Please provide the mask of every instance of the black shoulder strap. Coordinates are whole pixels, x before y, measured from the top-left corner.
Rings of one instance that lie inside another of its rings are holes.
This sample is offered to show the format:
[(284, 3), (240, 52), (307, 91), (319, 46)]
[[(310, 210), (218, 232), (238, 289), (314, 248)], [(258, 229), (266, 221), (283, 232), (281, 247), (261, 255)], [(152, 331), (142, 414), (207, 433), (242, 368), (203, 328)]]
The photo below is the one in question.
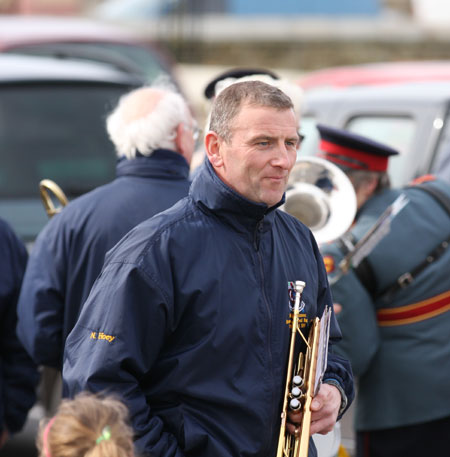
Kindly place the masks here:
[[(397, 291), (409, 285), (421, 271), (440, 257), (449, 246), (450, 239), (446, 239), (440, 243), (427, 255), (425, 259), (410, 272), (404, 273), (389, 286), (377, 294), (375, 276), (371, 267), (370, 263), (367, 258), (363, 260), (355, 270), (356, 274), (363, 285), (369, 293), (374, 299), (381, 298), (388, 301)], [(417, 185), (407, 187), (409, 188), (415, 188), (423, 190), (433, 197), (444, 209), (450, 216), (450, 197), (430, 183), (424, 183)]]
[[(383, 301), (389, 301), (392, 296), (399, 290), (408, 286), (415, 278), (420, 273), (429, 265), (441, 257), (450, 244), (450, 237), (449, 237), (437, 245), (425, 258), (425, 259), (412, 270), (401, 275), (389, 286), (384, 289), (377, 297), (382, 297)], [(421, 184), (408, 187), (411, 188), (416, 188), (426, 192), (434, 198), (446, 211), (450, 217), (450, 197), (430, 183), (423, 183)]]
[(426, 192), (432, 196), (446, 211), (450, 216), (450, 197), (443, 192), (435, 186), (429, 183), (423, 183), (418, 185), (410, 186), (407, 188), (415, 188), (420, 189)]

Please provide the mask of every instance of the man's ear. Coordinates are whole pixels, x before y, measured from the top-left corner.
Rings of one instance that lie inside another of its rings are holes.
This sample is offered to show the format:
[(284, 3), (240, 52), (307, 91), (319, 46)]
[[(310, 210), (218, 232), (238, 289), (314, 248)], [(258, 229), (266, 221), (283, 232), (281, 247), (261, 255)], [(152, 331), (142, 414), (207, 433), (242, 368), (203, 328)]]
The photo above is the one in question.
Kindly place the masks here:
[(206, 153), (210, 162), (214, 168), (219, 168), (223, 166), (223, 158), (221, 152), (221, 141), (216, 133), (210, 130), (205, 137), (205, 143)]
[(367, 183), (366, 191), (368, 196), (368, 198), (370, 198), (377, 188), (380, 180), (380, 177), (378, 176), (373, 176), (371, 180)]
[(175, 139), (174, 141), (178, 152), (180, 152), (183, 156), (184, 145), (183, 136), (185, 133), (185, 127), (183, 123), (179, 123), (177, 127), (176, 128), (176, 134)]

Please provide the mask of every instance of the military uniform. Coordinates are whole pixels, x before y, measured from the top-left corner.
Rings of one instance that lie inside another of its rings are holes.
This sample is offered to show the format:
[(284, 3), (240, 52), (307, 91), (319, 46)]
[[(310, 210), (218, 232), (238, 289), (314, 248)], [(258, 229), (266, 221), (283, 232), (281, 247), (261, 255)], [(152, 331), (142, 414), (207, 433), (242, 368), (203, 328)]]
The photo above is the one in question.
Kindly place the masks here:
[[(343, 307), (337, 318), (344, 338), (335, 350), (350, 359), (354, 373), (358, 380), (355, 425), (358, 435), (358, 456), (385, 456), (448, 455), (450, 444), (448, 433), (440, 433), (450, 422), (450, 344), (448, 339), (450, 326), (450, 249), (447, 248), (450, 234), (450, 217), (444, 203), (428, 192), (427, 188), (435, 189), (450, 202), (450, 186), (440, 180), (398, 190), (386, 190), (370, 198), (359, 210), (354, 225), (345, 238), (321, 247), (330, 281), (338, 280), (332, 287), (333, 300)], [(407, 204), (391, 219), (390, 230), (376, 245), (360, 265), (337, 279), (340, 274), (339, 263), (351, 246), (363, 237), (386, 209), (401, 193), (407, 197)]]

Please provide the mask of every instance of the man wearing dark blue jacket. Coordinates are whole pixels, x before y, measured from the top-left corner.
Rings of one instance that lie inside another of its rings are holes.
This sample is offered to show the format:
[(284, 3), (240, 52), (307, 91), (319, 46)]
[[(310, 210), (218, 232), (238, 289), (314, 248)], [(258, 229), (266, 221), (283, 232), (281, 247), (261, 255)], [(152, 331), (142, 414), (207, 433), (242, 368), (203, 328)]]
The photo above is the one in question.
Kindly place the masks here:
[(18, 334), (28, 352), (37, 363), (61, 369), (64, 343), (78, 316), (80, 309), (103, 265), (105, 253), (112, 247), (135, 225), (169, 207), (187, 194), (190, 183), (188, 179), (189, 167), (195, 143), (196, 124), (184, 99), (170, 88), (161, 86), (140, 88), (124, 96), (107, 120), (107, 130), (117, 151), (118, 159), (115, 180), (84, 195), (69, 203), (60, 214), (53, 217), (38, 237), (30, 255), (18, 306)]
[(25, 423), (28, 412), (36, 400), (36, 389), (39, 378), (37, 368), (21, 344), (16, 335), (15, 328), (17, 320), (16, 313), (16, 306), (22, 280), (28, 256), (24, 245), (16, 236), (8, 224), (0, 219), (0, 349), (0, 449), (11, 435), (21, 430)]
[[(95, 391), (111, 390), (120, 394), (129, 406), (136, 435), (136, 446), (139, 453), (154, 456), (235, 456), (272, 457), (276, 454), (289, 343), (289, 327), (285, 324), (290, 312), (288, 282), (299, 280), (306, 282), (301, 304), (305, 325), (333, 305), (323, 262), (312, 233), (298, 220), (276, 208), (282, 204), (289, 174), (296, 160), (299, 138), (296, 118), (290, 98), (273, 86), (257, 81), (232, 84), (214, 100), (210, 130), (204, 139), (209, 160), (194, 180), (188, 196), (169, 209), (137, 226), (107, 254), (104, 267), (66, 344), (63, 374), (65, 394), (71, 396), (84, 389)], [(311, 406), (312, 416), (311, 434), (328, 432), (353, 399), (353, 381), (349, 364), (331, 351), (321, 387)], [(331, 343), (340, 340), (340, 333), (333, 315), (331, 323)], [(310, 439), (310, 457), (317, 455)]]

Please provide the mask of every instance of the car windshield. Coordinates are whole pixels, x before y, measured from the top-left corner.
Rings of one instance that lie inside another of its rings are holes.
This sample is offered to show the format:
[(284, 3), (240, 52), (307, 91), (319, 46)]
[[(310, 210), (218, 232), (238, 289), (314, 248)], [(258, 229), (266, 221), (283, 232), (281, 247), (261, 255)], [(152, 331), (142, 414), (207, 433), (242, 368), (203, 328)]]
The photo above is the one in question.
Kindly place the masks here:
[(44, 84), (22, 84), (6, 85), (0, 88), (0, 149), (2, 164), (0, 171), (0, 197), (9, 199), (32, 198), (38, 196), (38, 186), (41, 179), (48, 178), (58, 182), (70, 199), (112, 179), (115, 166), (115, 151), (105, 132), (105, 117), (115, 104), (122, 93), (129, 89), (123, 86), (110, 84), (78, 84), (72, 83)]

